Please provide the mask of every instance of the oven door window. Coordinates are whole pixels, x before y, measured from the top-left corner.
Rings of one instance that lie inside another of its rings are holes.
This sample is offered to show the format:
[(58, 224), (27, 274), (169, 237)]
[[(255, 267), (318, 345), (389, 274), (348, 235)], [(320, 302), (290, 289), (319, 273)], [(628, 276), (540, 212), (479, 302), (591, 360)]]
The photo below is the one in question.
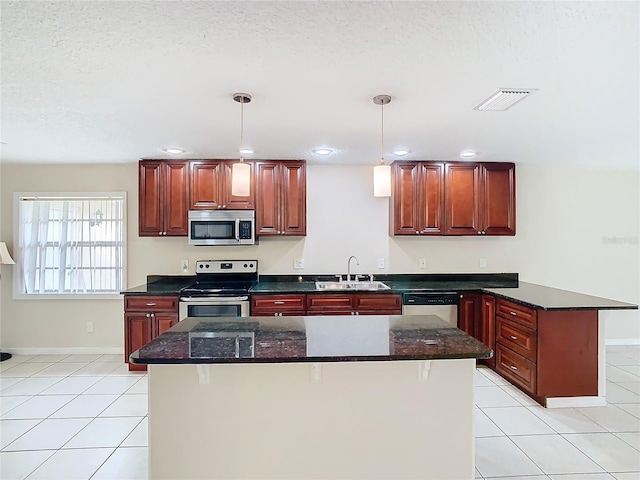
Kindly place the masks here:
[(235, 239), (235, 221), (191, 221), (191, 238), (204, 240), (209, 239)]
[(222, 305), (200, 304), (188, 304), (186, 313), (188, 317), (238, 317), (242, 316), (241, 305), (237, 304)]

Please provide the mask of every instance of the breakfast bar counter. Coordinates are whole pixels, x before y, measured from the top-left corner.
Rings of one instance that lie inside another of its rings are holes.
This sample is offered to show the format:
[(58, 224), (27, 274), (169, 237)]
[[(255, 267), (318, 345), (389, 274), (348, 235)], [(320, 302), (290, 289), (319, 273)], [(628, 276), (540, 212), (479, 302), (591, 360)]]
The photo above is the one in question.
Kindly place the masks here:
[(492, 356), (491, 349), (436, 316), (336, 316), (216, 318), (187, 318), (131, 355), (131, 362), (149, 364), (149, 455), (151, 479), (181, 479), (284, 478), (309, 479), (341, 478), (345, 479), (402, 478), (447, 479), (474, 477), (473, 390), (475, 360)]

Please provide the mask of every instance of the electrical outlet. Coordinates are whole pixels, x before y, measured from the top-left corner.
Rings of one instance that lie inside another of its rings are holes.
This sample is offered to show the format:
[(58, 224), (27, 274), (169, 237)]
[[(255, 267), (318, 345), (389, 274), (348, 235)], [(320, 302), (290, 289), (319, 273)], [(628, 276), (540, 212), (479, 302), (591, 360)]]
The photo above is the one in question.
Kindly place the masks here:
[(294, 259), (293, 268), (296, 269), (304, 269), (304, 259), (302, 258), (296, 258), (298, 259)]
[(422, 269), (426, 269), (427, 267), (427, 259), (425, 258), (420, 258), (419, 261), (419, 267)]
[(379, 269), (384, 269), (385, 267), (385, 258), (378, 258), (377, 263), (378, 270)]
[(479, 261), (479, 267), (482, 268), (486, 268), (487, 264), (486, 258), (480, 258)]
[(89, 333), (93, 333), (94, 331), (94, 323), (90, 321), (86, 322), (86, 331)]
[(189, 268), (189, 264), (188, 260), (185, 259), (181, 261), (181, 266), (182, 272), (183, 272), (187, 273)]

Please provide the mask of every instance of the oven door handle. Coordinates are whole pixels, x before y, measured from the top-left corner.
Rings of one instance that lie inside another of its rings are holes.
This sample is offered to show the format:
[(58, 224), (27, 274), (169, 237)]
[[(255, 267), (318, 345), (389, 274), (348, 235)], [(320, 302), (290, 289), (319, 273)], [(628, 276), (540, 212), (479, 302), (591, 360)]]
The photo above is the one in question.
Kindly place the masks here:
[(239, 301), (248, 301), (249, 297), (247, 296), (237, 296), (235, 297), (180, 297), (180, 302), (199, 303), (207, 303), (213, 305), (222, 305), (232, 303), (236, 303)]

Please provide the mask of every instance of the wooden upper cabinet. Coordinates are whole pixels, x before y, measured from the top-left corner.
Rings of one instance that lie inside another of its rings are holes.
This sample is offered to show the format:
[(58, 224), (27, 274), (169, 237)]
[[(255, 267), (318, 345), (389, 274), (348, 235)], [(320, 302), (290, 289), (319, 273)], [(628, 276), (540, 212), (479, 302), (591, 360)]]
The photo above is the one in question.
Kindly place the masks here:
[(140, 160), (139, 165), (139, 236), (187, 236), (188, 230), (187, 216), (188, 212), (187, 199), (189, 187), (188, 180), (188, 161), (150, 161)]
[(390, 227), (392, 235), (414, 235), (418, 234), (435, 235), (441, 235), (444, 231), (444, 164), (433, 162), (393, 162), (393, 186)]
[(481, 187), (481, 221), (483, 233), (489, 235), (516, 235), (515, 178), (515, 165), (511, 163), (488, 163), (482, 164)]
[(256, 231), (258, 235), (295, 235), (302, 236), (306, 235), (306, 170), (304, 161), (257, 161), (255, 165), (256, 195), (259, 201), (256, 207)]
[(476, 234), (481, 231), (480, 224), (480, 174), (481, 168), (479, 164), (471, 163), (448, 164), (446, 165), (445, 182), (445, 200), (446, 222), (445, 235), (465, 235)]
[(231, 191), (231, 177), (232, 165), (238, 160), (203, 160), (190, 162), (190, 184), (189, 209), (255, 209), (255, 178), (250, 178), (250, 195), (246, 197), (232, 196)]

